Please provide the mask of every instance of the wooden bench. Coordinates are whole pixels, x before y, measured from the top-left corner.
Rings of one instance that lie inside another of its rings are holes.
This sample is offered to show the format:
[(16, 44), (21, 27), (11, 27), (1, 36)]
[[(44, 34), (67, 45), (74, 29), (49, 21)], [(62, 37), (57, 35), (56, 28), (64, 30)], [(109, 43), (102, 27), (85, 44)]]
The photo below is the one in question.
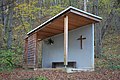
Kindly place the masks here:
[[(64, 62), (52, 62), (52, 68), (57, 68), (60, 67), (58, 68), (64, 67)], [(72, 62), (68, 62), (68, 66), (66, 67), (72, 68), (76, 68), (76, 62), (74, 61), (75, 62), (70, 61)]]

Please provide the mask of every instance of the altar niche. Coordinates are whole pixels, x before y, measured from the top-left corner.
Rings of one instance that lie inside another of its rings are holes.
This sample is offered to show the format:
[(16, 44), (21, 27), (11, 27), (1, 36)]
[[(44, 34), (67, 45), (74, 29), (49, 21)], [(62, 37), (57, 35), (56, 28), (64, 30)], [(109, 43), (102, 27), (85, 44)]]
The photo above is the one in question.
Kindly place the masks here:
[[(38, 60), (39, 58), (39, 53), (42, 57), (40, 58), (41, 64), (41, 68), (55, 68), (59, 67), (67, 69), (68, 68), (73, 68), (79, 70), (89, 70), (94, 69), (94, 24), (101, 21), (103, 19), (100, 17), (87, 12), (81, 10), (70, 6), (71, 7), (69, 7), (58, 14), (45, 22), (34, 29), (27, 33), (27, 37), (25, 39), (25, 43), (24, 62), (24, 66), (26, 66), (28, 68), (38, 68), (39, 64)], [(39, 45), (38, 45), (41, 40), (42, 44), (42, 47), (39, 52)]]

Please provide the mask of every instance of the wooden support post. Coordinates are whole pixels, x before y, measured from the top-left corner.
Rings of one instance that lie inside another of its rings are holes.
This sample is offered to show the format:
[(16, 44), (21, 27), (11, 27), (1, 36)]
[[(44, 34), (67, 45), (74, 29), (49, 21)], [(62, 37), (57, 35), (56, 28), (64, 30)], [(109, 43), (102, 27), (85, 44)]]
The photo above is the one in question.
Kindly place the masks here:
[(65, 16), (64, 21), (64, 61), (65, 69), (67, 67), (68, 63), (67, 59), (68, 57), (68, 16)]

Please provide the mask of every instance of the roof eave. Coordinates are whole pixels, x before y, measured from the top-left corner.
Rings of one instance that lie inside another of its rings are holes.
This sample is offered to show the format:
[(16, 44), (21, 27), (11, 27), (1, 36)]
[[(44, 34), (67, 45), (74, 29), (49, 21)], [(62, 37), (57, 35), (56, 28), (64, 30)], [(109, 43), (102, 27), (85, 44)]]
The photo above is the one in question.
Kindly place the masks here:
[(71, 6), (62, 11), (58, 14), (48, 20), (40, 25), (29, 32), (26, 34), (28, 35), (35, 31), (36, 30), (37, 30), (43, 26), (48, 23), (50, 23), (50, 21), (51, 21), (65, 13), (69, 11), (70, 11), (71, 7)]
[(99, 21), (98, 22), (102, 20), (102, 18), (98, 16), (92, 14), (84, 11), (71, 6), (70, 6), (58, 14), (48, 20), (40, 25), (29, 32), (26, 34), (29, 35), (34, 32), (46, 25), (48, 24), (55, 19), (60, 16), (69, 11), (71, 11), (71, 9), (85, 14), (98, 19)]

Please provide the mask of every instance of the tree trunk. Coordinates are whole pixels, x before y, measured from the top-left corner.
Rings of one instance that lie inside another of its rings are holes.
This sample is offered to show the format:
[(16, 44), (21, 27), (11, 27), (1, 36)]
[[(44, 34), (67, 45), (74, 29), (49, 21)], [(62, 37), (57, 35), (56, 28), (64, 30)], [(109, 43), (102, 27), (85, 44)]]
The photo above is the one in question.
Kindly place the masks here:
[(1, 7), (0, 5), (1, 9), (1, 16), (3, 28), (2, 34), (2, 38), (3, 44), (7, 44), (6, 43), (7, 39), (6, 41), (7, 33), (7, 28), (8, 16), (6, 12), (7, 10), (7, 5), (8, 5), (6, 0), (1, 0)]
[(105, 23), (101, 29), (101, 39), (103, 39), (105, 35), (106, 30), (107, 32), (108, 27), (110, 27), (110, 23), (111, 23), (114, 16), (113, 10), (112, 9), (106, 21), (105, 22)]
[[(101, 34), (101, 29), (100, 25), (96, 24), (95, 27), (95, 51), (97, 54), (101, 54), (102, 49), (102, 45)], [(93, 14), (98, 15), (98, 0), (94, 0), (93, 3)], [(99, 26), (99, 27), (98, 28), (98, 26)]]
[(11, 11), (9, 15), (8, 30), (8, 34), (7, 43), (7, 48), (10, 49), (12, 45), (12, 18), (13, 12)]
[(8, 28), (7, 32), (8, 30), (7, 39), (7, 48), (10, 49), (11, 49), (12, 43), (12, 22), (13, 18), (12, 20), (13, 16), (13, 9), (14, 5), (13, 7), (14, 4), (9, 4), (8, 7), (9, 5), (8, 11), (9, 9), (8, 13), (9, 11), (8, 18)]
[(2, 0), (1, 3), (1, 15), (2, 23), (4, 26), (4, 5), (3, 7), (4, 3), (4, 0)]
[(87, 11), (87, 4), (86, 0), (84, 0), (84, 11)]

